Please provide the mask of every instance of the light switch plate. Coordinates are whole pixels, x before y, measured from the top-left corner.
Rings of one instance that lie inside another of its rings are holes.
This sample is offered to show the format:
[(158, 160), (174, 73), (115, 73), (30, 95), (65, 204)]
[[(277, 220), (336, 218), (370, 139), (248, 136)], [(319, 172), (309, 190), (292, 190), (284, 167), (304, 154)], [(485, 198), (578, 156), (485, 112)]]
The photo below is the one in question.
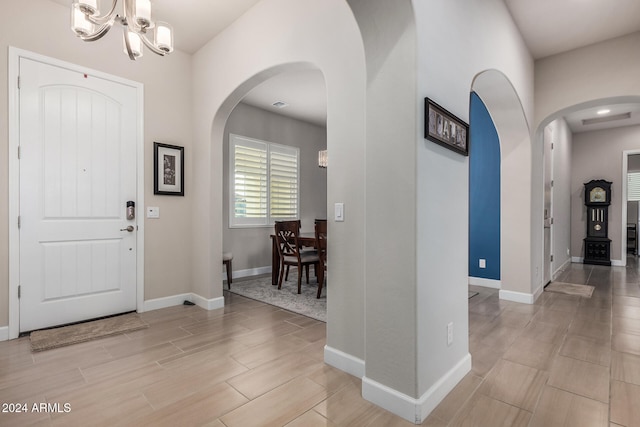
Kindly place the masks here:
[(336, 222), (340, 222), (344, 221), (344, 203), (335, 203), (335, 220)]
[(159, 207), (147, 207), (147, 218), (160, 218)]

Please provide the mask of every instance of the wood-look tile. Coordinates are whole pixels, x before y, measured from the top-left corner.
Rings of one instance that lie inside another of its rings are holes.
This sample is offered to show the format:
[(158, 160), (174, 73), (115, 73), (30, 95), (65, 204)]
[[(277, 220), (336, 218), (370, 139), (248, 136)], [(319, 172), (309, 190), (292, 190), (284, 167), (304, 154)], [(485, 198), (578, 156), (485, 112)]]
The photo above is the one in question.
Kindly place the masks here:
[(640, 335), (629, 334), (621, 333), (615, 333), (612, 337), (612, 349), (617, 351), (635, 354), (640, 356)]
[(525, 336), (520, 336), (510, 347), (503, 357), (506, 360), (531, 367), (539, 370), (548, 371), (551, 365), (554, 356), (557, 352), (559, 344), (546, 342), (528, 338)]
[(265, 343), (274, 339), (275, 338), (290, 334), (301, 330), (301, 327), (287, 321), (278, 322), (275, 326), (268, 328), (252, 330), (249, 332), (233, 338), (236, 341), (250, 347)]
[(614, 316), (640, 320), (640, 307), (626, 305), (614, 306), (613, 312)]
[(617, 380), (638, 385), (640, 386), (640, 356), (627, 353), (623, 353), (614, 351), (612, 352), (611, 369), (611, 379)]
[(522, 337), (542, 342), (554, 344), (560, 344), (565, 332), (565, 328), (547, 323), (531, 321), (523, 331)]
[(547, 380), (548, 374), (533, 368), (501, 359), (495, 366), (486, 378), (478, 390), (478, 392), (492, 398), (509, 404), (525, 410), (529, 412), (533, 412), (540, 393)]
[(259, 396), (297, 377), (316, 371), (322, 365), (318, 361), (307, 356), (303, 353), (291, 353), (235, 376), (227, 380), (227, 383), (250, 399), (254, 399)]
[(336, 393), (330, 396), (313, 409), (335, 424), (343, 426), (368, 425), (384, 411), (371, 403), (361, 398), (361, 388), (355, 384), (351, 383), (341, 389)]
[(606, 427), (608, 424), (608, 405), (604, 403), (551, 387), (546, 386), (543, 392), (535, 412), (532, 417), (530, 427)]
[[(198, 426), (213, 422), (224, 414), (237, 408), (242, 408), (247, 403), (247, 399), (227, 384), (220, 383), (201, 390), (150, 414), (139, 417), (132, 417), (130, 425), (135, 426)], [(254, 416), (254, 424), (245, 425), (256, 425), (261, 416), (257, 412)]]
[(112, 376), (128, 372), (134, 371), (148, 364), (153, 364), (159, 359), (164, 358), (178, 353), (181, 351), (172, 344), (162, 344), (157, 346), (145, 349), (129, 356), (112, 360), (108, 362), (82, 369), (82, 373), (88, 382), (96, 382)]
[(625, 306), (640, 307), (640, 297), (634, 297), (618, 295), (613, 296), (613, 305), (614, 309), (619, 306)]
[(578, 335), (568, 334), (563, 343), (559, 353), (560, 355), (580, 360), (605, 366), (609, 366), (611, 359), (611, 354), (610, 343), (607, 341), (603, 342), (592, 338), (585, 337)]
[(286, 427), (337, 427), (337, 424), (334, 423), (327, 419), (317, 412), (312, 410), (305, 413), (299, 417), (295, 419), (286, 425)]
[(245, 404), (221, 417), (221, 421), (228, 427), (271, 426), (281, 426), (292, 421), (327, 398), (326, 390), (315, 382), (305, 378), (297, 378)]
[(36, 412), (32, 411), (34, 404), (39, 406), (42, 403), (46, 403), (47, 399), (42, 395), (40, 396), (34, 396), (19, 400), (2, 400), (1, 403), (19, 403), (26, 406), (21, 406), (19, 412), (0, 412), (0, 426), (14, 426), (18, 427), (25, 426), (51, 426), (51, 417), (49, 413), (45, 412)]
[(452, 421), (455, 415), (469, 398), (473, 395), (480, 385), (483, 379), (482, 378), (472, 374), (467, 374), (433, 411), (431, 414), (436, 417), (447, 422)]
[(636, 426), (640, 425), (640, 405), (637, 404), (640, 402), (640, 386), (614, 380), (611, 384), (611, 409), (610, 418), (612, 422), (625, 426)]
[(295, 337), (289, 336), (279, 337), (268, 342), (235, 353), (231, 356), (240, 363), (251, 369), (255, 368), (264, 363), (280, 358), (289, 353), (298, 351), (308, 344), (307, 342)]
[(483, 344), (481, 339), (476, 340), (470, 340), (469, 347), (470, 345), (470, 352), (472, 356), (472, 372), (476, 375), (484, 378), (502, 356), (503, 352), (499, 351), (488, 345)]
[(608, 366), (604, 366), (575, 359), (562, 356), (557, 356), (554, 361), (549, 377), (548, 384), (559, 389), (578, 394), (582, 396), (600, 401), (604, 403), (608, 403), (609, 393), (609, 370)]
[(449, 425), (449, 427), (493, 426), (516, 427), (524, 427), (528, 426), (532, 414), (519, 408), (481, 394), (475, 394), (463, 407), (460, 412)]
[(521, 328), (516, 328), (500, 325), (496, 325), (489, 329), (487, 325), (481, 330), (470, 337), (470, 345), (477, 343), (481, 343), (488, 346), (492, 347), (495, 351), (502, 352), (506, 351), (515, 340), (523, 331)]
[(640, 320), (621, 317), (613, 317), (613, 322), (612, 326), (614, 335), (620, 333), (632, 334), (636, 335), (640, 335)]
[(609, 340), (611, 333), (611, 324), (607, 322), (600, 322), (595, 320), (585, 319), (584, 318), (577, 321), (573, 321), (569, 329), (569, 333), (579, 335), (604, 341)]
[(539, 323), (543, 323), (548, 324), (561, 329), (566, 330), (570, 325), (574, 317), (572, 313), (552, 309), (546, 307), (542, 307), (536, 314), (533, 318), (531, 322)]
[(333, 394), (345, 387), (350, 386), (354, 386), (358, 389), (361, 389), (361, 379), (355, 377), (342, 371), (333, 368), (323, 363), (318, 369), (308, 374), (306, 377), (322, 386), (329, 394)]
[(144, 389), (144, 395), (150, 404), (156, 409), (164, 407), (193, 394), (212, 385), (220, 383), (239, 374), (247, 371), (247, 368), (236, 362), (230, 358), (218, 358), (202, 364), (198, 369), (186, 369), (182, 368), (167, 370), (166, 378), (149, 386)]
[(128, 424), (122, 421), (127, 420), (134, 414), (136, 416), (153, 413), (153, 409), (142, 395), (134, 396), (115, 396), (110, 399), (96, 400), (92, 404), (81, 407), (76, 407), (71, 403), (71, 410), (69, 413), (57, 415), (53, 413), (53, 426), (84, 426), (89, 425), (99, 427), (108, 427), (120, 424)]

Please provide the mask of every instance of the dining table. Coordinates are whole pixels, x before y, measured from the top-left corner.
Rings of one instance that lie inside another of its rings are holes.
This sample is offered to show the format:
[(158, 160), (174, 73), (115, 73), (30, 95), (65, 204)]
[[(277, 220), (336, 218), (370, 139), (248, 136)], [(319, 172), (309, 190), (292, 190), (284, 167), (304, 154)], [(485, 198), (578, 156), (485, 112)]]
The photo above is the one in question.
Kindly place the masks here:
[[(270, 235), (272, 243), (272, 285), (277, 285), (278, 283), (280, 264), (280, 259), (277, 244), (277, 240), (275, 234)], [(303, 232), (298, 235), (298, 244), (303, 247), (307, 247), (316, 248), (316, 238), (314, 232)]]

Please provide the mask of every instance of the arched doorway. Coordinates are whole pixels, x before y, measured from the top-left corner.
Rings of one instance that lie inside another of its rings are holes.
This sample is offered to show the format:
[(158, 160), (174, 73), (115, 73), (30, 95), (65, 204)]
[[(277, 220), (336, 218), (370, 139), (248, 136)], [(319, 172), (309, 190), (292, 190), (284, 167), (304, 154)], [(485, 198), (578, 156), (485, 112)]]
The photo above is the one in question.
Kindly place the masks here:
[(325, 353), (337, 354), (340, 360), (327, 362), (336, 365), (346, 360), (341, 369), (350, 371), (350, 359), (364, 359), (364, 248), (361, 243), (365, 225), (363, 192), (365, 175), (364, 168), (366, 68), (360, 31), (347, 3), (339, 0), (300, 2), (293, 0), (261, 1), (228, 28), (225, 33), (194, 55), (193, 81), (194, 95), (193, 193), (194, 207), (191, 217), (193, 246), (192, 253), (193, 291), (213, 300), (222, 298), (222, 242), (223, 238), (222, 193), (224, 128), (231, 111), (250, 89), (282, 72), (310, 69), (320, 70), (326, 79), (327, 115), (327, 146), (330, 162), (327, 172), (327, 212), (333, 212), (334, 203), (344, 203), (346, 210), (345, 221), (338, 224), (329, 217), (328, 234), (332, 236), (328, 249), (331, 264), (327, 330)]
[(500, 298), (525, 303), (533, 303), (542, 289), (532, 289), (532, 284), (539, 283), (536, 276), (541, 272), (533, 270), (531, 262), (532, 247), (531, 230), (532, 207), (530, 191), (532, 176), (531, 172), (532, 156), (528, 125), (520, 99), (513, 86), (506, 76), (498, 70), (487, 70), (475, 75), (471, 89), (483, 102), (492, 119), (499, 137), (500, 149), (500, 240), (499, 248), (500, 258)]

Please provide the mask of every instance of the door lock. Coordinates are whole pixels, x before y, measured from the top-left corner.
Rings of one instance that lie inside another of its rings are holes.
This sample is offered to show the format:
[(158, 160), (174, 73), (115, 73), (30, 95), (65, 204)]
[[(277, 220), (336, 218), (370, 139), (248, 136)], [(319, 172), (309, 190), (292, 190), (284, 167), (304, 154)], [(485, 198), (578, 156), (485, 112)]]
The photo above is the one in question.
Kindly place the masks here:
[(131, 225), (130, 225), (125, 228), (119, 230), (121, 231), (125, 231), (132, 232), (134, 231), (134, 227)]

